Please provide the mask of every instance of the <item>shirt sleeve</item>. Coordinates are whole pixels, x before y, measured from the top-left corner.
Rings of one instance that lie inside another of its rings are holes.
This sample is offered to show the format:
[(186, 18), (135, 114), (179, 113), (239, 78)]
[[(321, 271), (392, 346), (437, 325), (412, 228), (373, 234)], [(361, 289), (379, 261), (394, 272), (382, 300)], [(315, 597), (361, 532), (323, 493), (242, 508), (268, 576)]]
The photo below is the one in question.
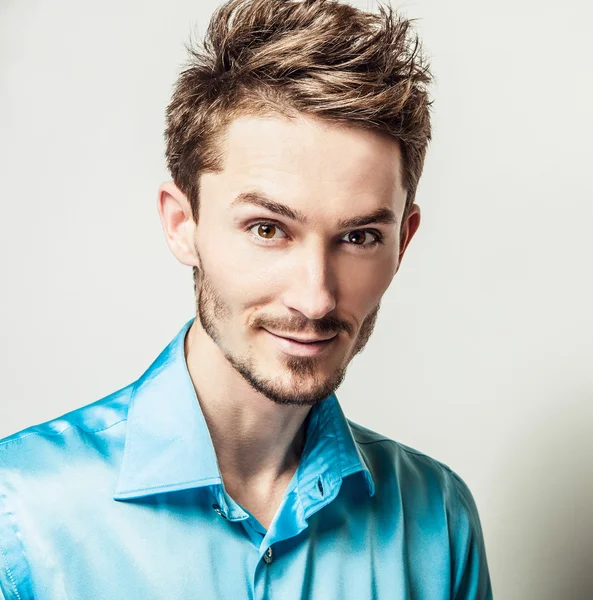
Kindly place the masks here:
[(0, 545), (0, 600), (13, 600), (13, 598), (18, 599), (18, 592), (14, 584), (9, 577), (11, 572), (6, 560), (6, 554)]
[(32, 600), (34, 596), (31, 589), (28, 568), (17, 527), (5, 502), (6, 498), (0, 485), (0, 600)]
[[(25, 596), (21, 595), (17, 587), (17, 583), (10, 564), (9, 565), (7, 553), (0, 545), (0, 600), (21, 600), (21, 598), (25, 597), (29, 598), (31, 596)], [(18, 572), (18, 567), (13, 570)]]
[(492, 600), (492, 590), (482, 530), (477, 507), (468, 486), (457, 474), (451, 471), (457, 502), (450, 517), (452, 541), (454, 556), (453, 589), (452, 600)]

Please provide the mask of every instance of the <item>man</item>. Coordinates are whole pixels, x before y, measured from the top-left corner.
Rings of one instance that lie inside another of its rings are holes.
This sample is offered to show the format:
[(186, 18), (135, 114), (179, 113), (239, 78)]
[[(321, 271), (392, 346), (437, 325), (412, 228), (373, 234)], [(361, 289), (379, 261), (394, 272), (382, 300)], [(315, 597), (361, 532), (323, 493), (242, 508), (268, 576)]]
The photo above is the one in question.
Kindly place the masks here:
[(486, 599), (492, 596), (478, 512), (466, 484), (445, 465), (346, 419), (333, 392), (342, 381), (347, 365), (368, 341), (383, 297), (421, 220), (414, 197), (430, 135), (428, 95), (429, 72), (407, 21), (384, 9), (375, 16), (329, 0), (233, 0), (214, 14), (203, 50), (197, 48), (177, 84), (167, 115), (167, 158), (173, 179), (158, 190), (158, 209), (167, 241), (177, 260), (194, 268), (197, 319), (188, 321), (139, 380), (97, 402), (0, 442), (0, 589), (5, 599), (185, 599)]

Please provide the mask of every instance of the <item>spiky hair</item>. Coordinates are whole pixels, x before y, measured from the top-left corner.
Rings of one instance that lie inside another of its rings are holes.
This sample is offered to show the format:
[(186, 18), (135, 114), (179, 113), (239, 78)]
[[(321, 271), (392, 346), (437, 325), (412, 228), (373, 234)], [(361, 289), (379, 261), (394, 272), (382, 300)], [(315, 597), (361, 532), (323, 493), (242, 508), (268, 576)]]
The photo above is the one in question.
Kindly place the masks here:
[(413, 33), (410, 20), (381, 5), (377, 13), (369, 13), (334, 0), (230, 0), (213, 14), (203, 43), (189, 47), (189, 63), (180, 75), (167, 111), (166, 158), (173, 180), (189, 199), (196, 222), (198, 218), (200, 173), (221, 170), (220, 135), (233, 118), (245, 114), (307, 114), (386, 132), (398, 141), (402, 156), (402, 180), (407, 193), (405, 216), (414, 199), (431, 133), (429, 96), (426, 89), (432, 78), (417, 36)]

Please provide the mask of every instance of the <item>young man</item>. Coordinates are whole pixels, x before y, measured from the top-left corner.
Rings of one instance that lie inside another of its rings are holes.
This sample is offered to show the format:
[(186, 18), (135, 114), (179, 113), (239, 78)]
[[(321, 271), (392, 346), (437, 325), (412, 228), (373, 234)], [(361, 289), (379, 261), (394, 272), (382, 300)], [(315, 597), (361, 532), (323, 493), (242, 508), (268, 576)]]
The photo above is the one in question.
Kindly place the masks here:
[(492, 596), (478, 512), (466, 484), (445, 465), (346, 419), (333, 392), (343, 379), (347, 365), (369, 340), (381, 301), (421, 220), (414, 197), (430, 135), (428, 84), (431, 77), (407, 22), (385, 9), (375, 16), (329, 0), (234, 0), (214, 14), (203, 50), (198, 48), (178, 81), (167, 115), (167, 157), (173, 180), (159, 189), (158, 209), (168, 244), (179, 261), (194, 268), (197, 319), (189, 320), (146, 372), (134, 383), (88, 406), (5, 439), (0, 444), (0, 594), (7, 599), (286, 599), (361, 600), (365, 599), (484, 600)]

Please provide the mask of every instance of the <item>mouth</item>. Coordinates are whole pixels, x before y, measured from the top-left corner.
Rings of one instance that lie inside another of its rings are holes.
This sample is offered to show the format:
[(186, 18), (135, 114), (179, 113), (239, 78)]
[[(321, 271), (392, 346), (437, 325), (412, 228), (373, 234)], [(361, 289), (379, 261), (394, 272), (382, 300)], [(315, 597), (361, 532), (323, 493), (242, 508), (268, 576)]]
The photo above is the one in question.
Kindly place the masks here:
[(276, 334), (264, 328), (263, 329), (271, 337), (281, 351), (292, 356), (315, 356), (323, 352), (332, 345), (338, 334), (327, 337), (313, 337), (301, 338), (285, 335)]
[(328, 341), (334, 338), (338, 334), (334, 334), (330, 336), (324, 337), (318, 337), (300, 338), (295, 336), (289, 335), (283, 335), (278, 333), (274, 333), (266, 330), (273, 335), (296, 342), (301, 343), (308, 344), (321, 342)]

